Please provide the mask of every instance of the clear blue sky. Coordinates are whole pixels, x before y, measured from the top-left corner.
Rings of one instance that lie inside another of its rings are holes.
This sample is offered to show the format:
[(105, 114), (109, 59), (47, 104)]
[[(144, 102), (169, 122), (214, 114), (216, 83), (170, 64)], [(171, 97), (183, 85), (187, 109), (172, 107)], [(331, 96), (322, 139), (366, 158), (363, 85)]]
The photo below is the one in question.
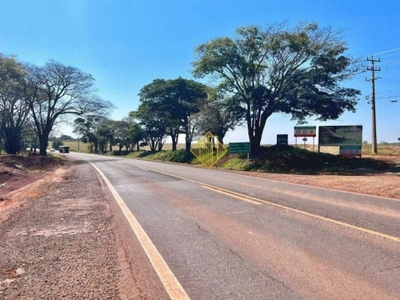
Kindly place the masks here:
[[(67, 65), (71, 65), (93, 75), (101, 97), (114, 103), (117, 107), (111, 117), (116, 120), (121, 119), (138, 106), (138, 92), (146, 84), (157, 78), (174, 79), (180, 76), (191, 80), (191, 63), (195, 58), (193, 49), (198, 45), (217, 37), (232, 36), (237, 27), (251, 25), (267, 25), (287, 20), (292, 26), (302, 22), (316, 21), (321, 25), (344, 30), (343, 37), (348, 44), (348, 54), (354, 57), (366, 57), (373, 54), (382, 61), (376, 65), (383, 71), (376, 73), (381, 79), (376, 81), (378, 141), (395, 142), (400, 135), (400, 20), (400, 0), (383, 0), (378, 2), (339, 0), (278, 0), (240, 0), (172, 0), (61, 0), (0, 0), (0, 52), (4, 54), (15, 54), (20, 61), (41, 65), (51, 58)], [(323, 125), (364, 125), (363, 139), (371, 142), (371, 108), (366, 99), (371, 93), (371, 83), (364, 80), (372, 75), (368, 71), (346, 84), (362, 90), (362, 94), (356, 113), (346, 113), (338, 121), (326, 121)], [(268, 120), (262, 143), (275, 143), (277, 133), (289, 133), (289, 142), (294, 143), (293, 128), (296, 124), (283, 115), (274, 115)], [(228, 135), (225, 142), (247, 141), (246, 131), (238, 129)], [(308, 125), (321, 125), (321, 123), (310, 120)], [(61, 133), (70, 133), (67, 128), (61, 128)], [(399, 100), (395, 104), (390, 100)]]

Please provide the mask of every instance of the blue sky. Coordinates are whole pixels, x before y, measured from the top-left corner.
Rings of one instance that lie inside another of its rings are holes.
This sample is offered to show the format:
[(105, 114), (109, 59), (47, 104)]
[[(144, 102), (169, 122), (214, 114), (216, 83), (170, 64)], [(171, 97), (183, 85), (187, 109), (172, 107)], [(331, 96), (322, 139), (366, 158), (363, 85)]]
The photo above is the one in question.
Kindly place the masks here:
[[(377, 3), (355, 1), (301, 0), (258, 1), (216, 0), (117, 0), (0, 0), (0, 52), (4, 54), (15, 54), (20, 61), (41, 65), (51, 58), (67, 65), (71, 65), (93, 75), (101, 97), (114, 103), (117, 107), (111, 117), (116, 120), (121, 119), (138, 106), (138, 93), (141, 88), (156, 78), (173, 79), (180, 77), (191, 79), (191, 62), (195, 61), (194, 47), (217, 37), (232, 36), (237, 27), (252, 25), (263, 26), (285, 21), (292, 25), (302, 22), (316, 21), (321, 25), (344, 30), (342, 36), (349, 46), (348, 54), (354, 57), (366, 57), (373, 54), (382, 61), (376, 65), (382, 69), (376, 75), (382, 78), (376, 81), (378, 141), (395, 142), (400, 136), (400, 48), (399, 31), (400, 0), (383, 0)], [(371, 94), (371, 83), (364, 80), (372, 76), (369, 71), (346, 83), (361, 90), (362, 94), (356, 113), (346, 113), (338, 120), (321, 123), (310, 120), (308, 125), (355, 125), (360, 124), (364, 126), (363, 140), (371, 141), (371, 107), (365, 98)], [(263, 143), (275, 143), (277, 134), (288, 133), (290, 143), (294, 143), (293, 129), (296, 124), (288, 117), (279, 114), (271, 116), (264, 132)], [(227, 135), (225, 142), (248, 141), (245, 129), (237, 129)], [(61, 133), (71, 133), (70, 128), (59, 128)]]

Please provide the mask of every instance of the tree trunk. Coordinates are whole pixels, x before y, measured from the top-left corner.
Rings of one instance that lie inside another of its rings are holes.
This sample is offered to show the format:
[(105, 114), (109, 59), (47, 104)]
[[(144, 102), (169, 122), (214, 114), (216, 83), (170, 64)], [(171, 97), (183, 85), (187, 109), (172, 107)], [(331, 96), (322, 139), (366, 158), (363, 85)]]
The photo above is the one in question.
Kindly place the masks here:
[(47, 156), (48, 137), (47, 135), (42, 135), (40, 136), (39, 137), (39, 154), (42, 156)]
[(251, 123), (248, 119), (248, 133), (250, 145), (250, 155), (251, 157), (255, 157), (258, 155), (260, 148), (260, 146), (262, 135), (263, 130), (258, 126), (251, 126)]
[(186, 133), (185, 140), (185, 150), (186, 152), (190, 152), (191, 148), (192, 138), (192, 134), (190, 133)]
[(3, 131), (3, 135), (5, 143), (5, 151), (9, 154), (17, 154), (17, 151), (18, 153), (20, 149), (21, 137), (21, 131), (16, 129), (9, 128), (5, 128), (1, 131)]
[(176, 151), (177, 149), (177, 145), (178, 139), (176, 135), (171, 135), (172, 143), (172, 151)]
[(261, 139), (262, 138), (256, 135), (254, 136), (249, 137), (250, 143), (250, 155), (251, 157), (255, 157), (259, 154)]

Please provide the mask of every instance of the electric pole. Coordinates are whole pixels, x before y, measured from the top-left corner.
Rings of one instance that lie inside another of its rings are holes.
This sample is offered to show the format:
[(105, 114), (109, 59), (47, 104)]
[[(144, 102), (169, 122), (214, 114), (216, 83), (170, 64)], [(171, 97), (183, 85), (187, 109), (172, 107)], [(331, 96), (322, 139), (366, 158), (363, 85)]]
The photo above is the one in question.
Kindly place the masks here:
[(371, 81), (372, 83), (371, 108), (372, 106), (372, 152), (373, 154), (377, 154), (377, 143), (376, 122), (376, 108), (375, 87), (375, 81), (379, 78), (375, 77), (375, 72), (380, 71), (381, 69), (375, 67), (375, 62), (380, 62), (380, 59), (375, 59), (372, 55), (371, 58), (367, 57), (367, 61), (371, 61), (371, 67), (367, 67), (367, 70), (372, 72), (372, 76), (370, 79), (366, 79), (367, 81)]

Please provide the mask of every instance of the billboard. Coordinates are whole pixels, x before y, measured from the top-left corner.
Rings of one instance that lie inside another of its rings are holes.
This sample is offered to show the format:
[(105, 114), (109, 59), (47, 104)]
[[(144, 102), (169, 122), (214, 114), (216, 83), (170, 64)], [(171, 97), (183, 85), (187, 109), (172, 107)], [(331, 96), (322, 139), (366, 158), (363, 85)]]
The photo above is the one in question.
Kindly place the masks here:
[(297, 137), (315, 137), (316, 135), (316, 126), (295, 126), (294, 129), (294, 136)]
[(362, 125), (356, 125), (354, 126), (319, 126), (319, 146), (330, 146), (351, 145), (362, 145)]

